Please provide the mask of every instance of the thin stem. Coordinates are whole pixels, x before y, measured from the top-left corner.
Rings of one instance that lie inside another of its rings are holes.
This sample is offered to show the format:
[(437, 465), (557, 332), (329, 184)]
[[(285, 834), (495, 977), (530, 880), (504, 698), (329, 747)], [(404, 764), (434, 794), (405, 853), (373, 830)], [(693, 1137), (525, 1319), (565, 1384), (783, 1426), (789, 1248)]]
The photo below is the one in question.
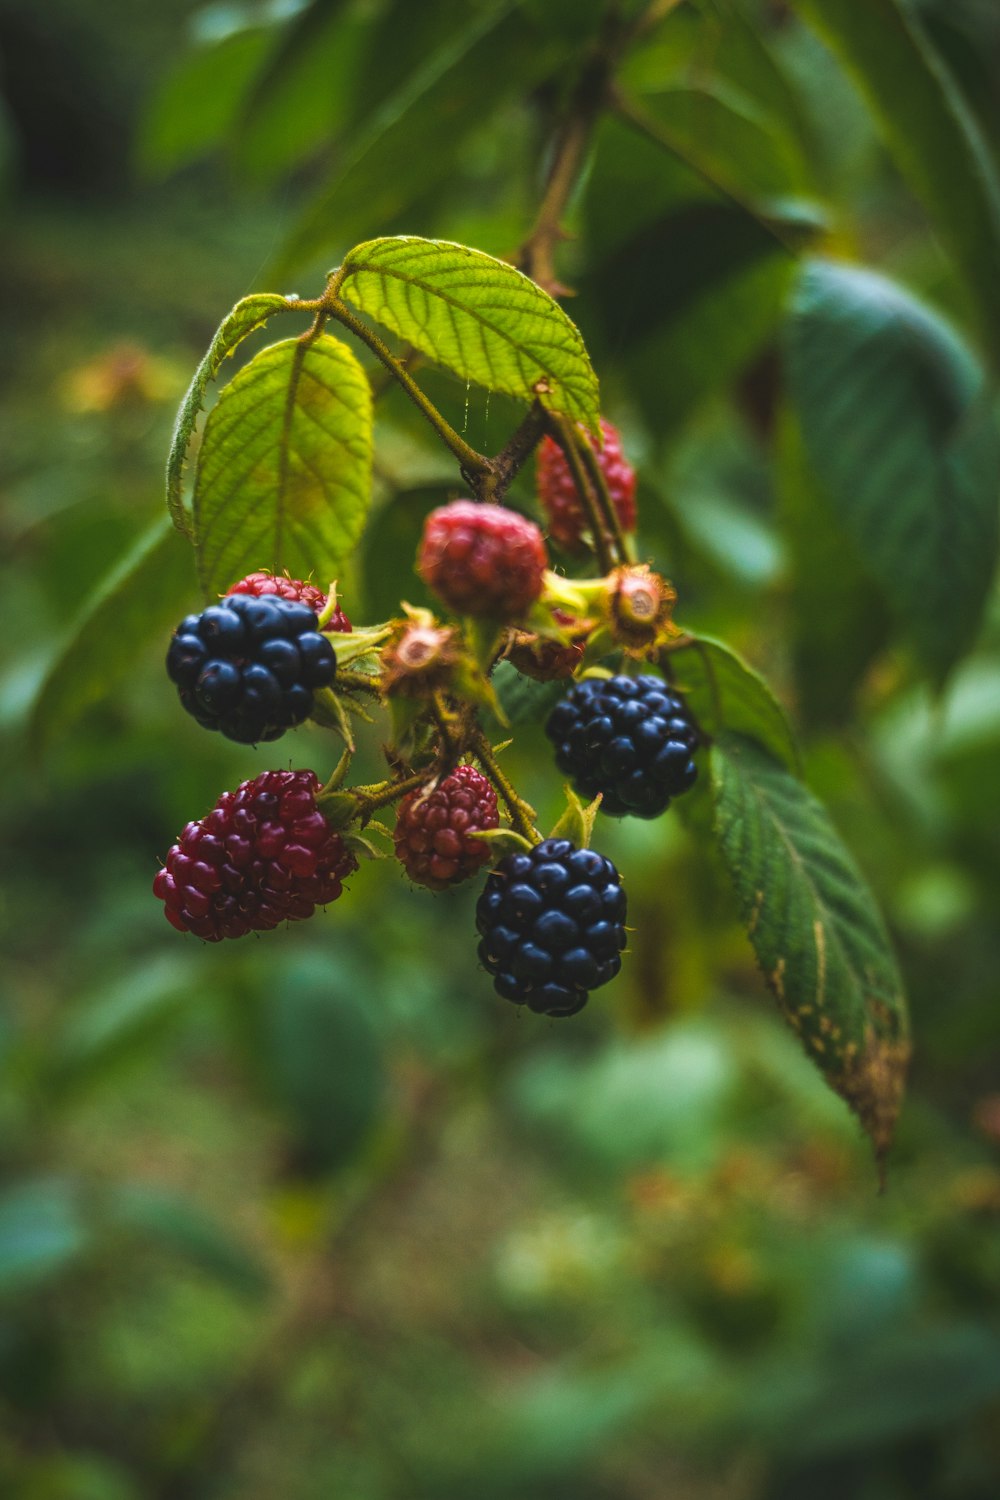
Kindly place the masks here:
[(533, 844), (539, 841), (540, 835), (534, 825), (534, 810), (520, 798), (511, 783), (500, 769), (488, 740), (480, 732), (472, 749), (474, 754), (500, 794), (506, 806), (514, 829)]
[(427, 770), (411, 774), (405, 779), (352, 788), (351, 793), (359, 802), (363, 815), (367, 816), (379, 807), (390, 805), (407, 793), (425, 784), (429, 778)]
[(587, 439), (583, 438), (579, 444), (579, 450), (593, 485), (602, 516), (610, 531), (622, 563), (627, 563), (632, 560), (628, 542), (623, 529), (607, 483), (606, 477), (593, 448)]
[(336, 681), (338, 686), (367, 693), (377, 699), (381, 699), (381, 691), (377, 677), (361, 672), (356, 672), (337, 668)]
[(465, 442), (424, 394), (405, 368), (379, 336), (351, 311), (340, 298), (335, 296), (324, 302), (324, 310), (367, 345), (411, 399), (456, 458), (464, 477), (478, 491), (491, 475), (490, 461)]
[(490, 461), (491, 476), (483, 488), (481, 497), (495, 503), (500, 503), (515, 476), (523, 466), (545, 431), (548, 417), (540, 402), (536, 400), (501, 452)]
[(589, 528), (593, 536), (599, 563), (604, 573), (610, 572), (615, 564), (608, 534), (595, 499), (587, 472), (583, 465), (572, 424), (562, 417), (552, 417), (551, 424), (553, 435), (560, 446), (567, 460)]

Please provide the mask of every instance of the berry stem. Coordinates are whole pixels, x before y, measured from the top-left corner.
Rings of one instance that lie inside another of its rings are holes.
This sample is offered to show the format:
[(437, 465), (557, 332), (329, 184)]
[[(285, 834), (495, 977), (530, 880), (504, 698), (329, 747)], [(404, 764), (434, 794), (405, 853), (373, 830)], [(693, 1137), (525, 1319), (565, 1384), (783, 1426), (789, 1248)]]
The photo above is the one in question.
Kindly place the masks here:
[(579, 443), (579, 451), (592, 483), (603, 519), (610, 532), (619, 555), (618, 560), (623, 564), (628, 564), (633, 561), (628, 540), (622, 528), (617, 509), (614, 504), (603, 469), (591, 444), (585, 437)]
[(498, 766), (493, 750), (485, 736), (479, 732), (472, 751), (505, 803), (514, 829), (532, 844), (537, 844), (541, 837), (534, 824), (535, 812), (517, 793), (512, 784)]
[(465, 442), (422, 391), (405, 368), (379, 336), (354, 314), (336, 294), (336, 272), (322, 304), (325, 313), (338, 321), (364, 343), (381, 362), (417, 407), (458, 461), (463, 476), (478, 494), (483, 486), (489, 483), (493, 473), (491, 462)]
[(578, 444), (578, 437), (572, 423), (561, 417), (552, 415), (549, 424), (551, 433), (566, 457), (594, 543), (599, 563), (606, 574), (616, 566), (610, 538), (597, 504), (587, 471), (581, 458), (582, 443)]
[(338, 669), (336, 680), (338, 685), (352, 690), (364, 692), (377, 699), (381, 699), (381, 692), (378, 678), (367, 673)]

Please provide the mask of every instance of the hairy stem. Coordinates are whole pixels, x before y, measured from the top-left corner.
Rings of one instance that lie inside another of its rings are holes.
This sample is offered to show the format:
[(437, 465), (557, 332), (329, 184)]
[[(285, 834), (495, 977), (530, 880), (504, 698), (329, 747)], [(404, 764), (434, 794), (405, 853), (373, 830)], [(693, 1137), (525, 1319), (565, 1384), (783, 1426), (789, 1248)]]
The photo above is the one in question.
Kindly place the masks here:
[(534, 844), (538, 842), (540, 835), (534, 825), (535, 811), (519, 797), (512, 784), (500, 769), (488, 740), (481, 732), (477, 737), (472, 751), (504, 801), (514, 830)]

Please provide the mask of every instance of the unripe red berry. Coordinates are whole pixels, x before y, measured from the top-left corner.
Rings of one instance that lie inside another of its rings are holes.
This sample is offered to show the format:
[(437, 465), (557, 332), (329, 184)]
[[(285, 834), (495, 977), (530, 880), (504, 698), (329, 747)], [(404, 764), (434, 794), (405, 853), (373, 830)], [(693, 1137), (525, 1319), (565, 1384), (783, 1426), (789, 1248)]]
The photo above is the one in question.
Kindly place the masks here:
[[(327, 605), (327, 596), (316, 586), (304, 581), (290, 578), (287, 574), (281, 577), (265, 569), (248, 575), (227, 590), (227, 595), (244, 594), (260, 597), (271, 595), (306, 604), (320, 617)], [(352, 631), (352, 624), (342, 609), (338, 606), (329, 620), (320, 627), (324, 633), (348, 633)]]
[(498, 621), (512, 621), (522, 616), (541, 594), (548, 561), (542, 534), (532, 521), (502, 506), (462, 499), (432, 511), (426, 521), (416, 564), (419, 574), (452, 613), (492, 618)]
[(496, 793), (487, 778), (472, 766), (462, 765), (431, 789), (422, 788), (408, 794), (400, 801), (394, 835), (396, 854), (412, 881), (434, 891), (440, 891), (462, 882), (478, 872), (491, 858), (488, 841), (470, 837), (474, 832), (497, 828), (499, 821)]
[[(539, 447), (536, 462), (537, 492), (551, 538), (567, 552), (580, 551), (583, 545), (582, 537), (588, 523), (570, 467), (561, 448), (551, 437), (545, 437)], [(636, 475), (622, 452), (620, 435), (614, 425), (602, 418), (603, 448), (596, 452), (597, 461), (604, 475), (616, 514), (623, 531), (632, 532), (636, 523)]]
[(313, 771), (266, 771), (221, 796), (207, 816), (187, 824), (153, 881), (154, 894), (164, 902), (166, 919), (176, 928), (214, 942), (312, 916), (316, 906), (328, 904), (341, 896), (343, 880), (357, 868), (357, 860), (317, 807), (315, 796), (321, 784)]

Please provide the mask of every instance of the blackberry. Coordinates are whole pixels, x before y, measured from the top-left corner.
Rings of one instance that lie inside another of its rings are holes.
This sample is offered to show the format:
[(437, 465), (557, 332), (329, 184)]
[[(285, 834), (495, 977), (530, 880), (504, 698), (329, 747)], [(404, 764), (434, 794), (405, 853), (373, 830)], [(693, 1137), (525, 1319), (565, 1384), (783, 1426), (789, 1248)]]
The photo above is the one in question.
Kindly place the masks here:
[(477, 926), (482, 939), (478, 952), (499, 996), (539, 1013), (560, 1017), (573, 1015), (585, 1006), (589, 992), (609, 982), (619, 971), (625, 943), (626, 896), (613, 862), (593, 850), (576, 848), (570, 840), (550, 837), (529, 852), (508, 854), (489, 876), (477, 905)]
[(342, 882), (358, 865), (339, 834), (329, 827), (314, 798), (321, 784), (313, 771), (294, 771), (266, 771), (220, 797), (215, 807), (203, 818), (187, 824), (153, 881), (154, 894), (164, 902), (166, 919), (177, 929), (213, 942), (275, 927), (284, 921), (302, 920), (312, 915), (316, 907), (336, 900), (342, 892)]
[(576, 684), (550, 714), (545, 729), (556, 748), (556, 765), (571, 778), (577, 791), (589, 800), (603, 793), (601, 810), (613, 816), (631, 815), (649, 819), (664, 812), (672, 799), (689, 789), (698, 777), (693, 753), (700, 739), (681, 698), (658, 677), (646, 674), (635, 678), (621, 675), (606, 679), (588, 679)]
[(225, 596), (220, 603), (185, 618), (176, 629), (166, 659), (167, 673), (177, 686), (181, 704), (202, 725), (240, 743), (270, 742), (308, 717), (312, 710), (315, 689), (331, 684), (336, 674), (336, 657), (328, 636), (320, 633), (317, 615), (307, 604), (275, 595), (261, 597), (241, 593)]
[(461, 765), (434, 787), (427, 787), (408, 793), (399, 804), (394, 838), (396, 854), (412, 881), (431, 890), (440, 891), (465, 881), (478, 872), (490, 859), (489, 842), (471, 837), (474, 832), (498, 828), (499, 820), (496, 794), (490, 781), (472, 766)]

